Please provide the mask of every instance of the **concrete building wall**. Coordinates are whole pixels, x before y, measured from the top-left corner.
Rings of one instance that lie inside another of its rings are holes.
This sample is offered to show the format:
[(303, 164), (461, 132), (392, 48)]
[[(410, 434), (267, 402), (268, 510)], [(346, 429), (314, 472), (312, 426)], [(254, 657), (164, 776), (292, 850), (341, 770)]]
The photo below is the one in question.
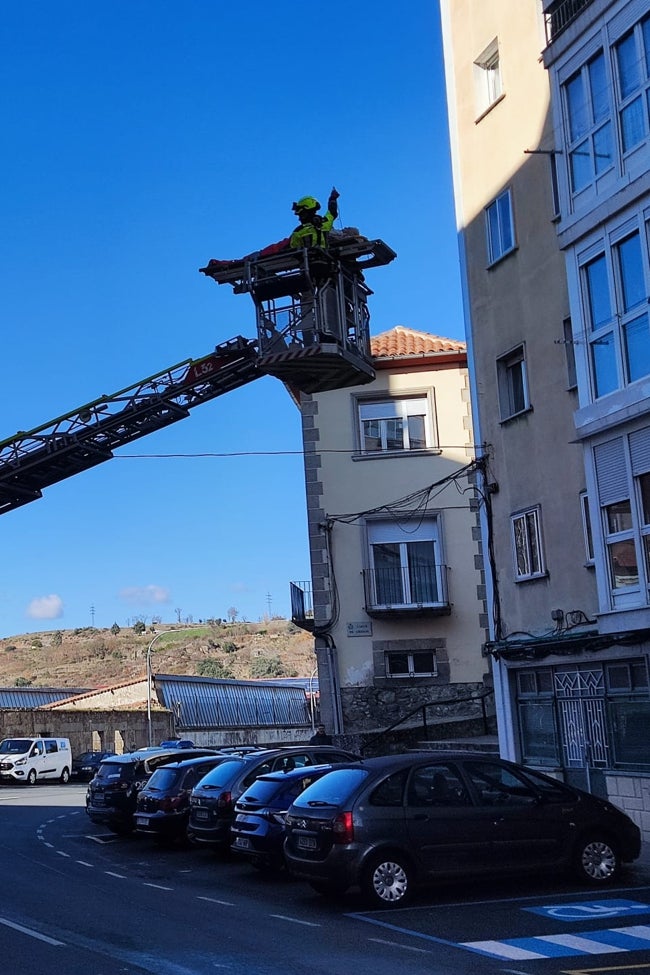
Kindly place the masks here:
[[(540, 4), (533, 0), (441, 0), (457, 219), (464, 284), (466, 324), (477, 440), (487, 444), (490, 477), (497, 491), (491, 495), (496, 588), (502, 614), (492, 622), (497, 637), (523, 631), (539, 634), (553, 629), (552, 611), (579, 609), (590, 618), (597, 608), (593, 568), (587, 567), (580, 494), (586, 487), (581, 448), (576, 444), (573, 417), (578, 398), (568, 373), (565, 322), (570, 313), (563, 258), (556, 237), (551, 170), (553, 139), (548, 78), (539, 57), (544, 43)], [(516, 579), (512, 516), (534, 508), (539, 514), (544, 572), (522, 583)], [(504, 192), (510, 196), (515, 245), (498, 260), (489, 259), (486, 209)], [(507, 356), (515, 350), (522, 350), (527, 386), (525, 408), (510, 414), (504, 406)], [(502, 92), (487, 110), (479, 100), (481, 70), (476, 63), (493, 41), (498, 47)]]
[[(463, 362), (436, 366), (431, 358), (426, 365), (400, 365), (399, 361), (383, 362), (375, 381), (367, 386), (318, 394), (304, 403), (303, 418), (310, 448), (306, 458), (307, 491), (316, 627), (327, 631), (327, 638), (316, 638), (322, 716), (330, 728), (348, 733), (384, 727), (421, 703), (455, 694), (459, 697), (482, 691), (487, 668), (481, 649), (486, 637), (487, 623), (476, 503), (470, 483), (464, 479), (460, 491), (451, 483), (435, 489), (419, 513), (416, 500), (411, 505), (411, 526), (426, 514), (438, 514), (442, 525), (442, 554), (448, 586), (449, 612), (444, 614), (369, 615), (366, 611), (368, 556), (367, 518), (343, 519), (342, 515), (376, 511), (448, 477), (473, 460), (473, 440), (467, 371)], [(435, 405), (438, 450), (386, 455), (362, 455), (358, 444), (359, 403), (369, 398), (426, 395)], [(435, 648), (438, 664), (437, 676), (402, 680), (385, 677), (384, 655), (390, 651), (422, 650)]]

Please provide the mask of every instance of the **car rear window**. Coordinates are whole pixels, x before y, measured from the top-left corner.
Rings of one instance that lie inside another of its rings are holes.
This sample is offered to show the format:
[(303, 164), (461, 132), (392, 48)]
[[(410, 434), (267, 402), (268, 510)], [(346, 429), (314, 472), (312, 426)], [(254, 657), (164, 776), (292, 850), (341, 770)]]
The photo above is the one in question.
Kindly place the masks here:
[(262, 803), (267, 802), (274, 798), (276, 794), (286, 788), (286, 782), (279, 781), (276, 779), (269, 779), (259, 778), (246, 790), (245, 799)]
[(240, 772), (246, 763), (242, 760), (235, 759), (222, 762), (209, 772), (199, 783), (201, 787), (208, 786), (211, 788), (222, 788), (226, 786), (230, 780)]
[(344, 805), (351, 795), (369, 774), (366, 768), (354, 769), (344, 768), (333, 770), (316, 781), (297, 797), (294, 802), (295, 806), (308, 808), (314, 805), (325, 804), (335, 806)]
[(97, 773), (98, 778), (103, 779), (127, 781), (128, 782), (134, 781), (136, 767), (135, 763), (128, 763), (102, 762)]
[(175, 786), (181, 774), (179, 769), (174, 769), (164, 766), (155, 770), (148, 782), (147, 787), (149, 790), (164, 791), (171, 789)]

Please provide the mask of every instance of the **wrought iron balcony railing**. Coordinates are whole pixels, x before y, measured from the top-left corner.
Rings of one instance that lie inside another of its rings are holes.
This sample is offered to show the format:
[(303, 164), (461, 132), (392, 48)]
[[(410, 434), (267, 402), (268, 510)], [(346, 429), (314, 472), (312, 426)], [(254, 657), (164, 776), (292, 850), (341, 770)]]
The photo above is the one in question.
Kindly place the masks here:
[(290, 582), (291, 612), (292, 622), (303, 629), (313, 632), (314, 626), (313, 597), (311, 580), (303, 582)]
[(593, 0), (557, 0), (549, 8), (546, 12), (545, 16), (547, 44), (551, 44), (573, 21)]

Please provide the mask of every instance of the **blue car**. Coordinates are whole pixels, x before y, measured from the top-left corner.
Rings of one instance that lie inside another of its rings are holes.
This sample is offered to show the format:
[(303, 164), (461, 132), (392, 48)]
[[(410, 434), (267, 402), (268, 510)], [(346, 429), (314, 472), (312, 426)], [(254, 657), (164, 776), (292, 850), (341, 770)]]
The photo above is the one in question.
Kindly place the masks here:
[(241, 796), (235, 806), (235, 819), (231, 829), (232, 839), (231, 850), (249, 860), (256, 868), (280, 872), (284, 867), (283, 845), (284, 841), (284, 816), (294, 800), (308, 787), (333, 768), (332, 764), (324, 764), (271, 773), (259, 777)]

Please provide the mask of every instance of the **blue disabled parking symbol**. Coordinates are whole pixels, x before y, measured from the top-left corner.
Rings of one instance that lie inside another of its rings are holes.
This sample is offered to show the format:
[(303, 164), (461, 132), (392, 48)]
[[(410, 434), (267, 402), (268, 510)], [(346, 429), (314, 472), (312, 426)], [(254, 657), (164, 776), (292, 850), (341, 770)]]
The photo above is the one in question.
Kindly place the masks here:
[(593, 901), (540, 906), (523, 908), (524, 910), (558, 920), (568, 922), (605, 919), (610, 918), (627, 917), (650, 913), (650, 904), (622, 899), (610, 899), (612, 900)]

